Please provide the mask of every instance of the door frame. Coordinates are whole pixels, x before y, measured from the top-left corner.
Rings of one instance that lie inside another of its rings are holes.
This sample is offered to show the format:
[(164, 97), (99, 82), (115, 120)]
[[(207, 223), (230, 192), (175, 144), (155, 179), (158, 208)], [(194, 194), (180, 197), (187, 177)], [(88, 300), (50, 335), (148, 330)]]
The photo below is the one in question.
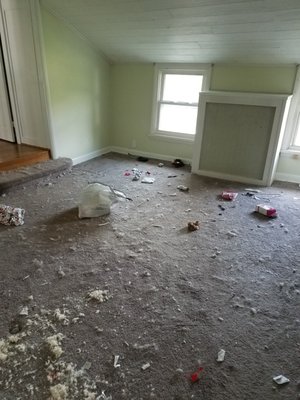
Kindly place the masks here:
[[(40, 11), (40, 5), (38, 0), (22, 0), (30, 15), (33, 45), (35, 57), (34, 64), (35, 62), (36, 78), (38, 83), (39, 103), (41, 106), (41, 113), (43, 122), (45, 146), (50, 149), (52, 157), (54, 157), (54, 146), (53, 133), (51, 124), (50, 105), (49, 94), (47, 84), (46, 64), (44, 55), (43, 40), (42, 25)], [(8, 90), (11, 102), (11, 110), (13, 117), (16, 142), (21, 145), (23, 136), (21, 112), (19, 108), (18, 93), (16, 83), (14, 66), (9, 43), (8, 28), (5, 12), (7, 5), (11, 3), (6, 0), (0, 0), (0, 33), (2, 38), (2, 42), (4, 63), (6, 69)]]

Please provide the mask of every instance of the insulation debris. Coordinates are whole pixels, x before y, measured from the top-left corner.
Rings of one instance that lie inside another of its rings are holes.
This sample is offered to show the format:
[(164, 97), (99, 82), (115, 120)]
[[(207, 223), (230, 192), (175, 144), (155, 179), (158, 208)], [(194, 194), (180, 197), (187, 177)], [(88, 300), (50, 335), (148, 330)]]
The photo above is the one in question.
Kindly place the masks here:
[(55, 309), (54, 314), (54, 318), (58, 321), (62, 322), (64, 325), (68, 325), (69, 324), (69, 320), (66, 316), (65, 314), (60, 312), (60, 309)]
[(2, 339), (0, 341), (0, 361), (6, 361), (6, 360), (8, 356), (9, 351), (8, 350), (8, 344), (6, 340)]
[(107, 301), (108, 299), (108, 290), (103, 290), (97, 289), (92, 291), (87, 295), (88, 299), (89, 300), (93, 300), (97, 301), (101, 303)]
[(65, 400), (67, 399), (68, 391), (66, 386), (62, 384), (57, 384), (57, 385), (50, 387), (51, 400)]
[(63, 352), (62, 348), (61, 348), (60, 344), (64, 336), (60, 333), (57, 334), (52, 336), (47, 337), (45, 341), (48, 346), (52, 356), (54, 359), (58, 359), (61, 355)]

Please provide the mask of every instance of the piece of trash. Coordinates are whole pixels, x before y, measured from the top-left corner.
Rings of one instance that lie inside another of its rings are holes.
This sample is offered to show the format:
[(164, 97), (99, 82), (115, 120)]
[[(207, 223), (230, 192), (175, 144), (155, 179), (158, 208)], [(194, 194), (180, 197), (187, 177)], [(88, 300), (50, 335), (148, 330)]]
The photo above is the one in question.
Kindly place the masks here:
[(203, 371), (203, 367), (199, 367), (196, 372), (195, 372), (190, 375), (190, 379), (192, 383), (194, 383), (198, 381), (199, 380), (199, 376), (202, 371)]
[(224, 349), (222, 349), (218, 352), (217, 361), (218, 362), (223, 362), (225, 358), (225, 353), (226, 353)]
[(125, 171), (124, 174), (124, 176), (129, 176), (132, 174), (128, 171)]
[(140, 156), (136, 158), (138, 159), (137, 160), (141, 162), (146, 162), (150, 160), (146, 157)]
[(275, 377), (273, 377), (273, 381), (277, 383), (279, 385), (285, 384), (290, 382), (290, 380), (284, 376), (283, 375), (279, 375)]
[(158, 163), (158, 167), (163, 167), (164, 165), (164, 163), (160, 163), (162, 162)]
[(109, 186), (104, 184), (97, 183), (93, 183), (84, 188), (80, 195), (80, 199), (78, 208), (79, 210), (79, 218), (90, 218), (97, 217), (109, 214), (111, 209), (111, 206), (117, 202), (119, 197), (120, 198), (126, 199), (126, 195), (122, 192), (113, 189)]
[(247, 193), (242, 193), (242, 195), (250, 197), (252, 197), (256, 198), (255, 193), (251, 192), (245, 192)]
[(172, 163), (173, 166), (177, 168), (183, 167), (184, 165), (183, 161), (180, 159), (175, 159)]
[(173, 178), (177, 177), (177, 175), (171, 174), (167, 176), (169, 177), (167, 178)]
[(119, 355), (115, 355), (114, 358), (114, 364), (113, 364), (115, 369), (116, 368), (117, 368), (121, 366), (119, 363), (119, 360), (120, 356)]
[(238, 193), (229, 191), (223, 191), (221, 195), (222, 199), (232, 201), (234, 201), (238, 195)]
[(189, 192), (189, 188), (183, 185), (178, 185), (177, 188), (178, 189), (181, 191), (187, 192), (188, 190)]
[(22, 307), (22, 308), (19, 313), (20, 316), (28, 316), (28, 313), (29, 311), (27, 306), (26, 306)]
[(236, 237), (237, 235), (237, 233), (233, 231), (228, 231), (227, 234), (229, 237)]
[(150, 363), (148, 362), (144, 364), (143, 364), (141, 368), (143, 371), (149, 368), (150, 367)]
[(133, 168), (132, 170), (134, 177), (133, 175), (132, 181), (138, 181), (140, 178), (142, 174), (142, 171), (138, 170), (137, 168)]
[(187, 227), (189, 232), (195, 231), (199, 229), (199, 221), (194, 221), (196, 222), (188, 222), (188, 226)]
[(24, 224), (24, 220), (25, 210), (21, 208), (17, 208), (1, 204), (0, 205), (0, 223), (6, 225), (10, 225), (19, 226)]
[(276, 209), (267, 205), (263, 204), (260, 204), (256, 206), (255, 211), (261, 214), (271, 218), (276, 217), (277, 217), (277, 213)]
[(245, 188), (245, 191), (250, 192), (257, 193), (261, 193), (261, 190), (250, 188)]
[(58, 276), (61, 278), (63, 278), (65, 276), (65, 272), (63, 270), (61, 266), (60, 266), (57, 272)]
[(153, 184), (155, 182), (155, 178), (149, 177), (144, 177), (141, 181), (142, 183)]

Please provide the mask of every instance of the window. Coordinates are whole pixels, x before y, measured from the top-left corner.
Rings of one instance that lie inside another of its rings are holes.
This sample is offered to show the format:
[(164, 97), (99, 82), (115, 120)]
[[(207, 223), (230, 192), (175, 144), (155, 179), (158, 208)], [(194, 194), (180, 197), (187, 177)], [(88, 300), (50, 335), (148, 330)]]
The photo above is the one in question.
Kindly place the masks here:
[(187, 66), (162, 66), (158, 65), (156, 67), (153, 112), (152, 134), (157, 136), (190, 140), (193, 140), (196, 132), (196, 128), (199, 92), (209, 89), (209, 80), (210, 66), (205, 66), (197, 67), (197, 65)]
[(292, 143), (292, 146), (297, 147), (298, 147), (300, 151), (300, 103), (299, 106), (298, 113), (297, 117), (296, 122), (294, 135)]
[(297, 73), (292, 97), (288, 115), (286, 124), (285, 133), (285, 137), (284, 137), (282, 149), (284, 153), (296, 153), (300, 152), (300, 67), (297, 68)]

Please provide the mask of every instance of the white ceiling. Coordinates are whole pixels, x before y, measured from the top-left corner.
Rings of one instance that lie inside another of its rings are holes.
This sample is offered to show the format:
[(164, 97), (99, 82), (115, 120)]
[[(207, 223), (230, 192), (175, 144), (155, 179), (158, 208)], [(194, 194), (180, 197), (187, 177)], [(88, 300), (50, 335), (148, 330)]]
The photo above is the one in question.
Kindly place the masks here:
[(300, 0), (39, 0), (45, 8), (74, 27), (113, 62), (177, 62), (226, 63), (236, 62), (243, 63), (300, 63)]

